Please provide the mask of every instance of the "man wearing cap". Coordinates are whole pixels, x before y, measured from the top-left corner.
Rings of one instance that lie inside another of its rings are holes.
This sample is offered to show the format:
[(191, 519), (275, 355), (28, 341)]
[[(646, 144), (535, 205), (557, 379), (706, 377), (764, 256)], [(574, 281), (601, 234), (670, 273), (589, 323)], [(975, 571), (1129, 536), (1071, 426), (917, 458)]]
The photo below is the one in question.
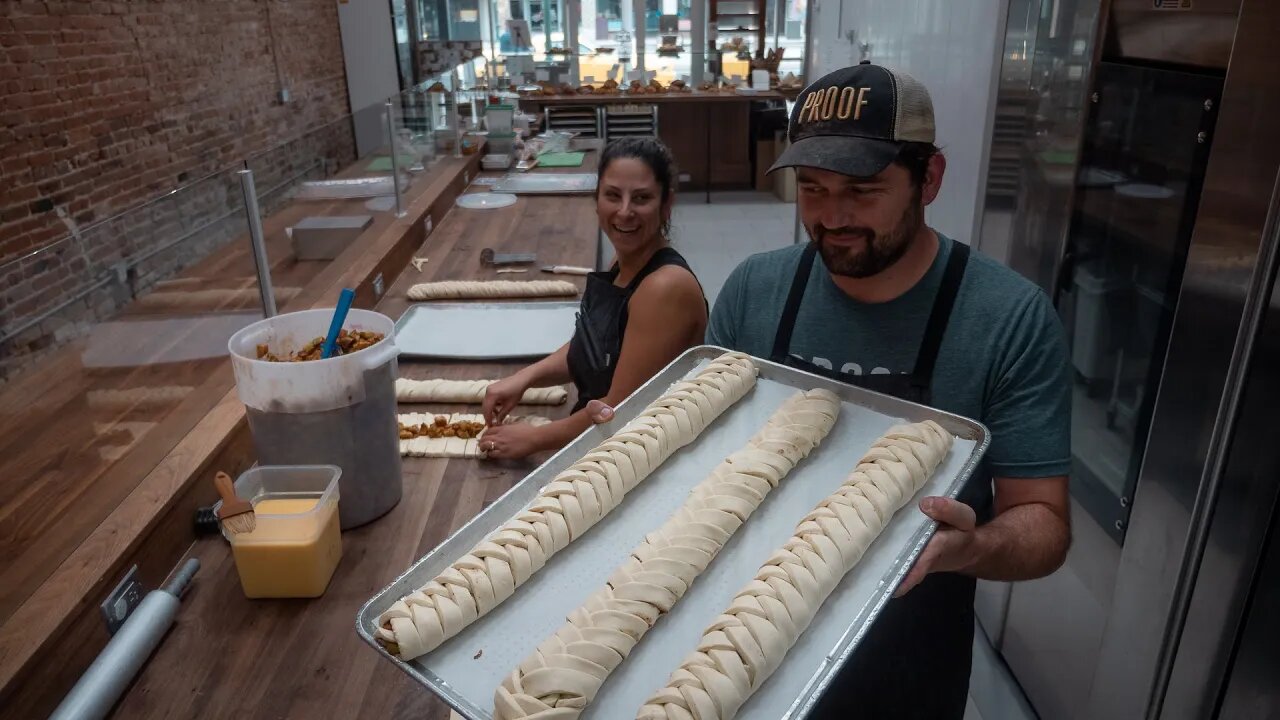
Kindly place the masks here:
[[(831, 73), (809, 86), (798, 98), (789, 123), (790, 145), (771, 170), (795, 167), (798, 181), (798, 210), (811, 242), (751, 257), (734, 270), (720, 294), (709, 321), (708, 342), (983, 421), (991, 435), (982, 468), (956, 499), (925, 498), (919, 509), (941, 524), (901, 587), (823, 695), (813, 718), (962, 718), (966, 704), (972, 647), (975, 578), (1015, 581), (1045, 576), (1063, 563), (1070, 539), (1067, 481), (1070, 464), (1070, 380), (1064, 335), (1052, 306), (1040, 289), (1014, 272), (924, 225), (924, 208), (938, 195), (947, 163), (936, 147), (932, 104), (924, 87), (905, 74), (865, 63)], [(856, 463), (858, 449), (848, 447), (850, 468)]]

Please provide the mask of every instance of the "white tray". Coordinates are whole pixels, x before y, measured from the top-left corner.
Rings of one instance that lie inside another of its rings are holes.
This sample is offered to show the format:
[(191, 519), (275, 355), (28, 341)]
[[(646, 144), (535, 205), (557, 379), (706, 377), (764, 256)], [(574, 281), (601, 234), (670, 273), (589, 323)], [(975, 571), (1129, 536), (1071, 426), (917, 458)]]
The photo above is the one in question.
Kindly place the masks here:
[[(590, 429), (421, 560), (364, 606), (357, 619), (357, 631), (377, 650), (470, 719), (491, 718), (493, 693), (509, 672), (602, 585), (646, 534), (661, 525), (685, 500), (690, 490), (730, 453), (741, 447), (784, 400), (798, 389), (826, 387), (844, 399), (840, 418), (820, 447), (796, 467), (743, 526), (669, 614), (661, 618), (606, 683), (582, 717), (597, 720), (628, 719), (694, 648), (703, 631), (752, 577), (773, 550), (782, 545), (805, 514), (837, 488), (876, 438), (896, 422), (935, 419), (958, 437), (947, 459), (918, 495), (956, 495), (986, 449), (987, 432), (980, 423), (762, 361), (757, 386), (689, 446), (679, 451), (628, 495), (621, 506), (549, 562), (506, 602), (430, 653), (405, 664), (387, 653), (371, 639), (378, 615), (398, 599), (424, 584), (526, 505), (542, 485), (639, 412), (676, 380), (695, 373), (721, 350), (704, 346), (688, 351), (620, 406), (611, 425)], [(901, 510), (857, 566), (834, 591), (781, 666), (737, 714), (738, 720), (770, 720), (805, 717), (814, 689), (841, 665), (932, 533), (934, 525), (912, 502)]]
[(428, 303), (412, 305), (396, 323), (396, 343), (402, 355), (409, 356), (480, 360), (489, 360), (543, 357), (557, 350), (573, 336), (579, 302), (526, 302), (509, 302), (459, 303)]

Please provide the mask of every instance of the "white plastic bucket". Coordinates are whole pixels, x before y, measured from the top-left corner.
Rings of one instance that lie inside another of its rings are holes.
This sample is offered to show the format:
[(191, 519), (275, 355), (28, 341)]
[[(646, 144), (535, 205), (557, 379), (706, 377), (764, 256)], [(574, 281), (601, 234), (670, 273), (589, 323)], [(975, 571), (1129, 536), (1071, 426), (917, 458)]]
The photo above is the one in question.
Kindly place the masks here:
[(234, 334), (228, 342), (239, 398), (245, 404), (259, 462), (265, 465), (337, 465), (342, 469), (339, 511), (343, 529), (359, 526), (384, 514), (400, 501), (402, 486), (395, 393), (397, 347), (394, 341), (394, 322), (383, 314), (352, 308), (344, 325), (346, 329), (384, 333), (384, 339), (373, 346), (349, 355), (304, 362), (270, 362), (257, 359), (257, 346), (263, 343), (279, 356), (295, 350), (327, 332), (334, 310), (316, 309), (281, 315), (259, 321)]

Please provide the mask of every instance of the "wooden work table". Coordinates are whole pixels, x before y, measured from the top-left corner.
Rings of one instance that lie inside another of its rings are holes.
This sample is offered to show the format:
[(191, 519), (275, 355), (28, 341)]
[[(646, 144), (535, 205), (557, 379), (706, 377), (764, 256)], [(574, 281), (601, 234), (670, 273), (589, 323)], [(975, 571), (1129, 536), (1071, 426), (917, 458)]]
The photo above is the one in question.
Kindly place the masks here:
[[(359, 606), (536, 466), (545, 455), (518, 462), (404, 458), (404, 499), (383, 518), (343, 534), (343, 558), (324, 596), (313, 600), (246, 600), (242, 594), (228, 545), (219, 537), (198, 540), (189, 553), (203, 564), (183, 603), (175, 626), (116, 709), (114, 717), (241, 718), (446, 718), (446, 705), (383, 659), (357, 636), (353, 625)], [(453, 208), (412, 255), (429, 258), (421, 274), (408, 267), (374, 309), (396, 319), (409, 306), (405, 292), (413, 283), (449, 279), (544, 279), (551, 276), (533, 270), (525, 275), (498, 275), (478, 262), (481, 248), (537, 253), (537, 266), (559, 264), (594, 266), (597, 259), (597, 225), (594, 202), (590, 196), (521, 196), (514, 207), (483, 211)], [(401, 357), (400, 377), (474, 379), (503, 377), (524, 363), (430, 362)], [(478, 412), (477, 406), (402, 405), (401, 411)], [(565, 417), (574, 398), (568, 404), (554, 407), (529, 406), (521, 413)], [(569, 172), (593, 172), (597, 154), (589, 151), (586, 164)], [(583, 287), (585, 278), (557, 275)]]
[(604, 106), (620, 104), (655, 104), (658, 110), (658, 135), (671, 150), (681, 174), (688, 176), (681, 183), (681, 190), (730, 190), (751, 188), (755, 177), (752, 164), (751, 110), (754, 101), (781, 101), (785, 96), (773, 91), (750, 95), (732, 93), (696, 92), (681, 93), (608, 95), (599, 93), (567, 96), (533, 96), (520, 99), (524, 111), (541, 114), (545, 108), (576, 106)]
[[(261, 316), (248, 237), (234, 238), (111, 320), (98, 324), (89, 337), (60, 349), (36, 368), (11, 380), (0, 392), (0, 597), (0, 717), (45, 717), (109, 639), (97, 606), (132, 564), (145, 588), (156, 588), (192, 544), (194, 508), (214, 501), (210, 480), (216, 468), (238, 473), (254, 461), (243, 408), (236, 398), (225, 344), (229, 332)], [(479, 156), (441, 159), (408, 187), (405, 217), (365, 209), (364, 200), (298, 201), (286, 205), (263, 221), (268, 256), (281, 311), (331, 306), (343, 286), (357, 289), (357, 307), (373, 307), (378, 284), (395, 280), (423, 239), (427, 217), (438, 224), (479, 166)], [(373, 214), (374, 223), (333, 261), (298, 261), (285, 230), (307, 215)], [(103, 402), (103, 390), (177, 388), (180, 394), (158, 400), (131, 399)], [(233, 290), (222, 297), (186, 294), (192, 289)], [(366, 172), (367, 157), (340, 175), (350, 177)], [(96, 351), (111, 354), (110, 362), (91, 362)]]

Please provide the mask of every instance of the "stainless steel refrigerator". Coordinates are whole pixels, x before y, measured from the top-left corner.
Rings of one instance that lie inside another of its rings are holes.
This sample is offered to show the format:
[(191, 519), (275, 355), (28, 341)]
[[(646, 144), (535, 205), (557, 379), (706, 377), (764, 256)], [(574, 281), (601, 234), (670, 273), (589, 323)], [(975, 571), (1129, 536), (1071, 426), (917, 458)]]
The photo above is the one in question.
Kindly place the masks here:
[(978, 246), (1036, 281), (1051, 295), (1067, 329), (1074, 372), (1072, 435), (1073, 546), (1065, 568), (1044, 580), (1010, 585), (982, 584), (978, 606), (980, 622), (1042, 718), (1280, 718), (1280, 625), (1269, 612), (1280, 595), (1280, 544), (1275, 538), (1280, 481), (1280, 297), (1274, 291), (1280, 207), (1280, 41), (1280, 3), (1273, 0), (1011, 0), (986, 201)]

